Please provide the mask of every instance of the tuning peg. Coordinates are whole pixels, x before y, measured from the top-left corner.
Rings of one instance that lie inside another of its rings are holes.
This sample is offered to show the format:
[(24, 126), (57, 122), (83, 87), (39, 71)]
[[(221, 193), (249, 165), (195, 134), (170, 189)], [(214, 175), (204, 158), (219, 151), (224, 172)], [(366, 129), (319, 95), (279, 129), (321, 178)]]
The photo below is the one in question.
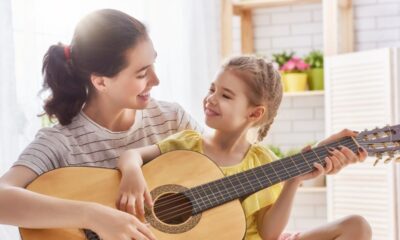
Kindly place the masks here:
[(389, 157), (385, 159), (384, 162), (386, 164), (388, 164), (392, 159), (392, 157)]
[(400, 156), (396, 158), (395, 161), (396, 163), (400, 163)]
[(376, 158), (377, 157), (373, 165), (374, 166), (376, 166), (378, 163), (382, 158), (382, 154), (378, 153), (380, 154), (376, 154)]

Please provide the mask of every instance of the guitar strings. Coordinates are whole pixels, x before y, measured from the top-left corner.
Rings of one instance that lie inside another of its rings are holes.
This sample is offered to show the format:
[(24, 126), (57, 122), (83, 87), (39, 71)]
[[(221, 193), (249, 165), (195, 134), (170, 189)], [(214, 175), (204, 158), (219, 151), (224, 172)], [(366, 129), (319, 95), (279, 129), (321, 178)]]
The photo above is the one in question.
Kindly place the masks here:
[[(164, 206), (176, 201), (177, 200), (181, 200), (185, 198), (180, 195), (178, 195), (178, 197), (170, 199), (167, 203), (163, 202), (164, 203), (158, 206)], [(293, 164), (288, 167), (290, 168), (283, 169), (279, 169), (279, 173), (289, 170), (292, 172), (293, 169), (299, 170), (298, 165)], [(232, 188), (226, 187), (225, 185), (221, 184), (216, 184), (213, 186), (223, 186), (222, 190), (226, 191), (226, 194), (230, 192)], [(324, 146), (319, 149), (316, 149), (319, 151), (313, 151), (316, 153), (320, 154), (321, 150), (325, 153), (326, 153), (326, 149), (328, 145)], [(267, 174), (260, 168), (256, 168), (255, 171), (259, 173), (261, 169), (263, 175), (264, 175), (268, 178)], [(300, 166), (300, 167), (305, 166), (309, 166), (308, 162), (304, 162), (307, 163), (305, 165), (303, 161)], [(191, 189), (191, 191), (195, 191), (194, 189), (201, 186), (205, 185), (207, 184), (203, 184), (203, 185), (198, 186)], [(343, 144), (347, 144), (348, 140), (347, 140), (343, 142)], [(309, 151), (304, 153), (304, 154), (311, 153), (311, 151)], [(222, 178), (215, 181), (223, 180), (225, 178)], [(301, 170), (303, 170), (307, 169), (307, 167), (305, 168), (301, 168)], [(201, 198), (196, 198), (199, 199), (203, 199), (203, 197), (199, 197)], [(245, 181), (246, 184), (249, 181)], [(208, 200), (212, 200), (209, 197)], [(310, 171), (310, 173), (312, 169), (311, 167)], [(278, 175), (278, 179), (280, 180), (279, 177)], [(271, 172), (271, 174), (273, 173), (275, 172)], [(244, 187), (244, 185), (241, 186)], [(220, 191), (219, 188), (218, 191)], [(214, 195), (213, 195), (213, 196), (217, 197)], [(205, 201), (202, 202), (205, 203)], [(179, 207), (179, 206), (180, 205), (176, 206)]]
[[(191, 212), (193, 211), (186, 211), (188, 208), (192, 210), (192, 206), (186, 206), (189, 204), (185, 203), (179, 205), (179, 204), (174, 207), (159, 212), (160, 215), (157, 217), (162, 218), (167, 216), (171, 213), (174, 214), (178, 212), (174, 211), (170, 212), (176, 208), (182, 208), (179, 210), (184, 210), (184, 212), (178, 214), (182, 215), (182, 214)], [(292, 173), (296, 172), (295, 171), (291, 171), (295, 169), (299, 172), (299, 170), (304, 170), (309, 169), (310, 165), (306, 161), (305, 164), (303, 163), (296, 165), (289, 166), (289, 168), (277, 169), (280, 171), (276, 172), (280, 174), (282, 173), (290, 171)], [(167, 205), (176, 202), (177, 200), (181, 200), (185, 198), (185, 195), (183, 198), (182, 195), (178, 195), (177, 197), (170, 199), (166, 202), (164, 202), (156, 207), (160, 207), (165, 206)], [(245, 181), (243, 185), (242, 186), (243, 188), (252, 187), (256, 183), (262, 184), (260, 181), (260, 179), (256, 178), (254, 182), (254, 180)], [(316, 148), (316, 150), (312, 150), (316, 153), (320, 154), (322, 149), (323, 150), (325, 154), (328, 145), (324, 146), (321, 146), (321, 148)], [(235, 188), (233, 187), (226, 187), (225, 185), (221, 185), (223, 186), (222, 190), (226, 192), (227, 193), (231, 192), (231, 190)], [(217, 200), (218, 198), (219, 197), (213, 194), (210, 199), (208, 196), (206, 196), (211, 204), (213, 200)], [(345, 144), (349, 142), (349, 139), (352, 143), (353, 142), (351, 138), (349, 138), (342, 142), (342, 144)], [(265, 172), (261, 169), (257, 168), (254, 173), (260, 173), (260, 169), (262, 171), (265, 176)], [(314, 162), (318, 162), (322, 163), (325, 159), (321, 160), (321, 159), (317, 156), (319, 160)], [(203, 200), (203, 204), (205, 202), (203, 198), (205, 197), (196, 198), (199, 200)], [(311, 153), (311, 151), (308, 151), (303, 153), (303, 155), (306, 154)], [(218, 192), (223, 194), (223, 192), (218, 189), (217, 193)], [(185, 209), (181, 207), (186, 205)], [(167, 215), (163, 213), (168, 212)], [(200, 207), (201, 207), (201, 203), (199, 202)], [(332, 144), (335, 144), (339, 142), (336, 142)], [(311, 173), (312, 169), (310, 169)], [(280, 181), (279, 177), (278, 175), (278, 178)], [(215, 185), (218, 186), (218, 184)], [(207, 206), (207, 204), (204, 205)], [(177, 216), (172, 216), (175, 217)]]
[[(337, 142), (330, 144), (329, 144), (325, 146), (321, 146), (312, 151), (319, 154), (324, 153), (326, 153), (326, 148), (330, 146), (328, 145), (333, 145)], [(191, 188), (191, 191), (196, 191), (193, 189), (200, 187), (201, 187), (205, 185), (209, 183), (207, 183), (205, 184), (204, 184)], [(285, 169), (290, 169), (294, 167), (295, 168), (297, 169), (295, 164), (291, 165), (290, 164), (288, 168)], [(308, 152), (304, 152), (303, 154), (307, 154), (312, 152), (310, 151), (306, 151)], [(215, 184), (215, 186), (221, 186), (225, 187), (222, 183), (222, 185)], [(216, 182), (220, 180), (225, 179), (223, 178), (219, 179), (214, 181)], [(348, 142), (347, 140), (342, 143), (347, 144)], [(170, 199), (170, 201), (174, 201), (177, 199)], [(184, 199), (179, 196), (178, 198), (179, 199)], [(166, 205), (170, 203), (172, 202), (167, 202)], [(291, 156), (292, 159), (295, 156)], [(257, 170), (255, 171), (261, 170), (257, 168)], [(275, 161), (273, 162), (277, 162), (279, 161)], [(264, 166), (266, 165), (261, 165)], [(251, 170), (253, 169), (248, 169)], [(304, 170), (303, 168), (302, 170)], [(264, 174), (265, 176), (265, 173)]]

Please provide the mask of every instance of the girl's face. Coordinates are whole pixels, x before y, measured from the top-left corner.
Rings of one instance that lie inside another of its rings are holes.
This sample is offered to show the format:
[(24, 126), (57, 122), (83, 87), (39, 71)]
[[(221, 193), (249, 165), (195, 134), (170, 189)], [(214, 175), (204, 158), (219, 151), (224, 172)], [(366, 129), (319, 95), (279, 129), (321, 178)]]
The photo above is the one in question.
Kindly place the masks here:
[(127, 66), (115, 76), (111, 78), (106, 78), (106, 85), (107, 90), (106, 93), (114, 105), (120, 108), (141, 109), (145, 108), (149, 102), (150, 98), (150, 91), (152, 87), (159, 84), (159, 80), (154, 71), (154, 63), (157, 55), (153, 47), (151, 40), (146, 39), (141, 41), (133, 48), (126, 52)]
[(246, 95), (247, 87), (244, 82), (244, 81), (230, 71), (225, 70), (219, 73), (216, 80), (211, 85), (208, 94), (203, 100), (203, 104), (205, 115), (205, 121), (208, 126), (215, 129), (230, 131), (235, 131), (235, 129), (240, 129), (247, 125), (251, 119), (250, 117), (254, 108), (250, 106), (248, 98)]

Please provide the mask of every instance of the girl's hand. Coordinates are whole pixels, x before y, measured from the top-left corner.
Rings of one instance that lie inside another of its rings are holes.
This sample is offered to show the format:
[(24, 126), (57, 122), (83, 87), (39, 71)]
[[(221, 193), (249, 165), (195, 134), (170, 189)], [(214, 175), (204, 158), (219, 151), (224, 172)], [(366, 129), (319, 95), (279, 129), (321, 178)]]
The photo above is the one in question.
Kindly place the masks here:
[(119, 195), (116, 204), (117, 208), (128, 213), (136, 215), (143, 218), (145, 213), (144, 208), (144, 202), (149, 207), (153, 207), (153, 202), (145, 180), (143, 174), (139, 165), (132, 165), (129, 169), (125, 169), (122, 171), (122, 176), (120, 184)]
[(98, 204), (93, 204), (88, 211), (86, 222), (88, 227), (87, 228), (92, 230), (99, 235), (100, 238), (106, 240), (130, 240), (134, 239), (139, 240), (155, 240), (156, 238), (152, 232), (151, 232), (149, 227), (134, 216), (124, 212), (105, 206)]
[[(340, 145), (337, 149), (329, 148), (328, 154), (329, 156), (325, 158), (326, 166), (324, 167), (318, 163), (314, 163), (315, 170), (307, 174), (294, 178), (293, 177), (293, 181), (299, 181), (299, 182), (310, 179), (315, 178), (323, 174), (335, 174), (339, 172), (343, 168), (349, 164), (353, 163), (362, 162), (367, 158), (367, 152), (363, 148), (359, 148), (357, 153), (355, 153), (348, 148)], [(358, 133), (347, 129), (345, 129), (340, 132), (332, 135), (318, 144), (318, 146), (328, 144), (341, 138), (347, 136), (356, 136)], [(312, 147), (308, 146), (301, 151), (308, 151)]]

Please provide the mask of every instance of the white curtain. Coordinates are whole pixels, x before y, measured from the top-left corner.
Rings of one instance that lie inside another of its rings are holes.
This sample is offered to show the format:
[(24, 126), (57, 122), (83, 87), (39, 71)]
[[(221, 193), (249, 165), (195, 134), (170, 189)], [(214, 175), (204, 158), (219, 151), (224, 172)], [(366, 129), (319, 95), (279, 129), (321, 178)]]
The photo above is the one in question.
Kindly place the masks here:
[[(12, 23), (11, 6), (11, 0), (1, 0), (0, 3), (0, 80), (0, 174), (3, 174), (5, 170), (9, 168), (11, 164), (17, 157), (19, 149), (18, 144), (20, 119), (18, 106), (16, 100), (17, 93), (16, 88), (16, 84), (14, 60), (14, 49)], [(19, 239), (18, 231), (16, 227), (0, 225), (0, 239)]]
[[(218, 35), (219, 13), (219, 1), (211, 0), (104, 0), (71, 0), (62, 2), (51, 0), (0, 0), (0, 7), (0, 144), (0, 174), (4, 173), (16, 159), (25, 146), (30, 142), (41, 125), (40, 120), (37, 116), (42, 110), (42, 101), (38, 96), (42, 81), (41, 69), (42, 59), (49, 46), (58, 42), (69, 43), (71, 39), (75, 25), (86, 14), (97, 9), (110, 8), (121, 10), (144, 22), (148, 28), (158, 55), (156, 63), (156, 70), (161, 82), (160, 86), (154, 88), (153, 95), (156, 99), (178, 102), (201, 123), (203, 122), (202, 99), (205, 95), (219, 65), (219, 39)], [(18, 231), (0, 225), (0, 239), (18, 239)]]

